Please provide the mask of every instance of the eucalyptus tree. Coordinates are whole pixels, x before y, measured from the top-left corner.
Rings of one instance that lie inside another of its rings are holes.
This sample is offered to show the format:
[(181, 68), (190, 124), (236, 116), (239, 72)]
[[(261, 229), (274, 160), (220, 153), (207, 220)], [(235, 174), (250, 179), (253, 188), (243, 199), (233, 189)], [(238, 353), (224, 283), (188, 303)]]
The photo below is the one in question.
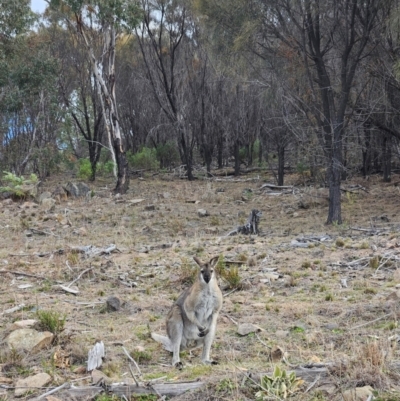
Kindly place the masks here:
[[(97, 93), (96, 80), (93, 76), (90, 59), (86, 49), (82, 47), (75, 34), (72, 30), (59, 25), (58, 21), (49, 14), (49, 25), (43, 28), (52, 43), (52, 51), (60, 61), (58, 84), (60, 96), (65, 114), (65, 127), (71, 126), (71, 129), (65, 129), (68, 142), (72, 151), (78, 159), (82, 158), (88, 155), (91, 167), (90, 181), (95, 181), (97, 167), (103, 145), (104, 122), (103, 113)], [(94, 33), (91, 38), (94, 48), (98, 48), (99, 37)]]
[(182, 163), (185, 165), (188, 179), (193, 181), (193, 151), (196, 141), (188, 113), (189, 109), (185, 96), (185, 85), (189, 78), (183, 57), (184, 47), (190, 45), (192, 31), (189, 5), (186, 0), (177, 1), (153, 0), (141, 0), (141, 5), (144, 11), (142, 23), (137, 27), (136, 32), (145, 64), (147, 77), (155, 100), (173, 128), (175, 132)]
[(30, 30), (35, 19), (35, 15), (30, 11), (30, 2), (26, 0), (17, 0), (12, 2), (0, 0), (0, 145), (2, 149), (0, 156), (3, 168), (12, 170), (17, 174), (23, 174), (27, 167), (42, 175), (47, 174), (51, 162), (56, 154), (55, 124), (57, 117), (57, 101), (56, 84), (57, 64), (55, 59), (51, 56), (46, 38), (39, 33)]
[[(117, 182), (113, 193), (125, 193), (129, 185), (129, 175), (128, 166), (118, 114), (118, 105), (116, 97), (116, 76), (115, 65), (117, 40), (123, 32), (132, 30), (136, 26), (140, 12), (135, 2), (127, 0), (116, 0), (111, 2), (106, 0), (48, 0), (51, 8), (58, 11), (63, 17), (67, 24), (74, 27), (77, 36), (86, 50), (90, 60), (93, 77), (95, 81), (99, 100), (104, 118), (104, 124), (109, 140), (110, 149), (117, 168)], [(102, 49), (98, 54), (90, 36), (93, 31), (97, 32), (102, 41)]]
[(303, 79), (307, 81), (308, 91), (307, 103), (303, 105), (317, 129), (318, 137), (325, 154), (329, 192), (329, 207), (327, 223), (342, 223), (340, 190), (341, 178), (343, 170), (343, 157), (342, 153), (343, 139), (347, 124), (346, 113), (350, 96), (354, 88), (354, 80), (359, 63), (368, 53), (372, 33), (379, 28), (379, 22), (377, 18), (380, 8), (386, 4), (386, 0), (295, 0), (234, 0), (235, 7), (225, 1), (209, 0), (199, 0), (201, 10), (214, 22), (215, 34), (234, 45), (245, 43), (247, 50), (266, 60), (273, 56), (291, 61), (294, 57), (301, 62), (300, 66)]

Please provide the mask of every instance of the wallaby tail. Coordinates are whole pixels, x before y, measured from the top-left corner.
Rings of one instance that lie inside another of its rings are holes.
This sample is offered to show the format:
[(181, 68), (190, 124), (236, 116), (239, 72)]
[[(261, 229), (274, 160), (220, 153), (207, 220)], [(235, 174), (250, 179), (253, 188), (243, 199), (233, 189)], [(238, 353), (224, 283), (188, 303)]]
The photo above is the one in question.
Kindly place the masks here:
[(173, 352), (172, 345), (170, 339), (166, 336), (160, 335), (156, 333), (152, 332), (151, 335), (152, 338), (157, 342), (161, 343), (166, 350), (170, 352)]

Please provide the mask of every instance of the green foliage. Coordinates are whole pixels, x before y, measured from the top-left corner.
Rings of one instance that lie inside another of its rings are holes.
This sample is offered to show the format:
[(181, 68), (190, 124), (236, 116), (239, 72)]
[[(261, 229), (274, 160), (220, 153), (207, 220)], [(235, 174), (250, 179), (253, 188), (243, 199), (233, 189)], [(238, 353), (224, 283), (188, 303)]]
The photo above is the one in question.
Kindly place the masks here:
[(231, 289), (240, 288), (242, 284), (241, 278), (239, 274), (239, 270), (238, 266), (232, 265), (234, 266), (227, 267), (224, 260), (224, 256), (221, 254), (215, 267), (217, 274), (226, 281)]
[(257, 401), (266, 401), (280, 399), (286, 399), (290, 397), (299, 390), (304, 382), (304, 380), (297, 378), (295, 372), (287, 373), (286, 370), (282, 369), (277, 365), (276, 365), (272, 376), (266, 375), (262, 377), (261, 382), (261, 386), (262, 390), (258, 391), (255, 395)]
[(172, 165), (175, 163), (179, 162), (179, 153), (177, 149), (175, 144), (171, 141), (167, 141), (165, 144), (161, 144), (157, 145), (156, 150), (157, 159), (161, 162), (160, 163), (161, 168), (164, 168)]
[(87, 180), (88, 179), (92, 176), (92, 169), (91, 164), (89, 160), (85, 158), (81, 159), (79, 159), (79, 167), (78, 176), (79, 178)]
[(61, 333), (64, 329), (66, 319), (66, 315), (61, 315), (58, 311), (52, 310), (38, 310), (37, 315), (41, 328), (48, 331), (52, 332), (56, 336)]
[(160, 163), (157, 159), (157, 153), (156, 149), (152, 148), (143, 147), (142, 150), (134, 154), (127, 152), (127, 158), (129, 163), (132, 167), (140, 169), (153, 170), (158, 170), (160, 167)]
[(14, 197), (22, 198), (26, 197), (26, 191), (23, 187), (28, 186), (38, 183), (38, 178), (36, 174), (32, 174), (26, 179), (22, 176), (18, 176), (10, 172), (4, 171), (4, 176), (3, 174), (2, 180), (7, 184), (4, 186), (0, 186), (0, 192), (7, 192), (11, 193)]

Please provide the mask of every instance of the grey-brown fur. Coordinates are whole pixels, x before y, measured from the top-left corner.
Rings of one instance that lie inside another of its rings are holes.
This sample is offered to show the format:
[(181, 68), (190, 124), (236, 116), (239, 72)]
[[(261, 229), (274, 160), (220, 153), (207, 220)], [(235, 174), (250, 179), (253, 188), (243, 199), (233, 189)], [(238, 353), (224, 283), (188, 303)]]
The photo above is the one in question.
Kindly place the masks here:
[(218, 261), (218, 257), (213, 258), (207, 263), (203, 263), (197, 257), (193, 258), (200, 267), (197, 279), (193, 285), (182, 293), (173, 305), (167, 317), (167, 337), (152, 333), (152, 337), (157, 341), (162, 343), (166, 349), (173, 353), (172, 366), (182, 367), (179, 356), (180, 350), (187, 348), (193, 343), (195, 347), (203, 346), (202, 359), (203, 363), (209, 364), (214, 362), (210, 358), (210, 350), (215, 334), (218, 315), (222, 307), (223, 297), (218, 284), (214, 267)]

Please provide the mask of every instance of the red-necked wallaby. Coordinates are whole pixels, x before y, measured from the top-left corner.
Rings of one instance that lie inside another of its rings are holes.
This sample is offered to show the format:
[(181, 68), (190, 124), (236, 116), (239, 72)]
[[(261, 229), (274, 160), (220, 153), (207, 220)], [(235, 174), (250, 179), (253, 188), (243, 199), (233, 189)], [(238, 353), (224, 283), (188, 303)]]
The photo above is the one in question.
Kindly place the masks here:
[(152, 333), (152, 338), (158, 342), (162, 343), (165, 349), (173, 353), (172, 365), (180, 368), (182, 365), (179, 355), (180, 350), (190, 346), (190, 343), (194, 342), (195, 347), (203, 345), (202, 358), (202, 362), (206, 364), (216, 363), (210, 359), (210, 350), (215, 334), (218, 315), (222, 307), (223, 297), (218, 284), (214, 267), (218, 261), (218, 257), (214, 257), (207, 263), (203, 263), (196, 257), (193, 258), (199, 266), (200, 270), (195, 283), (189, 288), (182, 293), (173, 305), (168, 315), (166, 324), (168, 337)]

